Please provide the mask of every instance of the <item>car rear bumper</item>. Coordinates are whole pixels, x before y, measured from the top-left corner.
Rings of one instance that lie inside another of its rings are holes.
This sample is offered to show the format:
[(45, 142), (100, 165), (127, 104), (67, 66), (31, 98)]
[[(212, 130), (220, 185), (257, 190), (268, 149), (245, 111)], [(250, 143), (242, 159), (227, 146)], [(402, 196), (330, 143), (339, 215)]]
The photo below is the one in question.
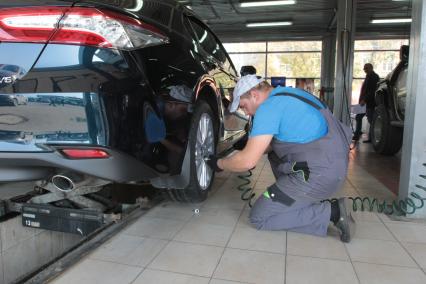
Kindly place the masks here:
[(156, 172), (143, 163), (132, 157), (115, 150), (107, 149), (111, 157), (102, 159), (78, 159), (76, 160), (68, 159), (58, 152), (0, 152), (0, 182), (47, 179), (52, 174), (59, 171), (68, 171), (77, 172), (115, 182), (124, 183), (147, 181), (158, 176)]

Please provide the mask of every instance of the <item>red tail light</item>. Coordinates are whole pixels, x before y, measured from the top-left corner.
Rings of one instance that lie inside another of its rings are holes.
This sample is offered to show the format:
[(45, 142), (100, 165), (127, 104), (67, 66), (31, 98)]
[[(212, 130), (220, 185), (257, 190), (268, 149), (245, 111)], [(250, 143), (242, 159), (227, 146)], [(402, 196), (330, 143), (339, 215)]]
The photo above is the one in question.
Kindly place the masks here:
[(30, 8), (22, 8), (4, 9), (0, 10), (0, 41), (13, 42), (32, 42), (85, 45), (129, 50), (149, 46), (166, 43), (169, 39), (153, 26), (144, 23), (136, 19), (110, 11), (103, 11), (93, 8), (74, 7), (72, 8), (50, 7), (32, 7)]
[(15, 42), (37, 42), (46, 43), (52, 35), (58, 22), (65, 12), (66, 8), (53, 7), (47, 8), (31, 7), (33, 8), (24, 8), (2, 9), (0, 11), (0, 41)]
[(62, 149), (61, 151), (67, 158), (72, 159), (102, 159), (109, 158), (110, 156), (107, 152), (101, 149)]

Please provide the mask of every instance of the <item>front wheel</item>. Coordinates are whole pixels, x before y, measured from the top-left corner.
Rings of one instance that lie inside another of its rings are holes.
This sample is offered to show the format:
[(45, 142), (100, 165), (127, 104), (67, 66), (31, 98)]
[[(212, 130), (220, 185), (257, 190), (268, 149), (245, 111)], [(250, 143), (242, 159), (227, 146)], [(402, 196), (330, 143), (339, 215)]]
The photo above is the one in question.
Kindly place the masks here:
[(387, 155), (393, 155), (399, 151), (402, 147), (403, 133), (403, 128), (394, 126), (392, 126), (390, 122), (390, 118), (388, 112), (386, 108), (382, 103), (376, 107), (375, 112), (373, 118), (371, 136), (373, 147), (376, 152), (380, 154)]

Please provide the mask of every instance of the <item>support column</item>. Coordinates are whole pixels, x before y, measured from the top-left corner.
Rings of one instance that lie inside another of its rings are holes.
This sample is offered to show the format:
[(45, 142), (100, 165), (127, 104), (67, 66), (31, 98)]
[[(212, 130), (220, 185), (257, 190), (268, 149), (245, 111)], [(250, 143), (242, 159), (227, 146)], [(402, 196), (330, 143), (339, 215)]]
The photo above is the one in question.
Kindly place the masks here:
[[(422, 0), (413, 0), (411, 33), (410, 42), (410, 50), (407, 83), (407, 93), (405, 117), (404, 128), (404, 136), (401, 163), (401, 171), (399, 191), (399, 199), (403, 199), (410, 196), (411, 193), (417, 193), (426, 198), (426, 179), (421, 177), (421, 175), (426, 176), (426, 130), (425, 126), (426, 116), (426, 80), (426, 3)], [(421, 209), (419, 209), (412, 215), (406, 216), (412, 218), (426, 218), (426, 206)]]
[(324, 89), (325, 97), (325, 101), (329, 108), (333, 110), (334, 100), (334, 93), (335, 71), (336, 47), (336, 35), (328, 35), (323, 37), (322, 44), (321, 67), (321, 85)]
[(336, 65), (336, 75), (333, 112), (337, 118), (346, 124), (350, 125), (350, 112), (349, 114), (351, 100), (353, 68), (354, 46), (355, 31), (356, 5), (357, 0), (338, 0), (337, 21), (337, 28), (336, 32), (337, 46), (336, 52), (337, 56)]

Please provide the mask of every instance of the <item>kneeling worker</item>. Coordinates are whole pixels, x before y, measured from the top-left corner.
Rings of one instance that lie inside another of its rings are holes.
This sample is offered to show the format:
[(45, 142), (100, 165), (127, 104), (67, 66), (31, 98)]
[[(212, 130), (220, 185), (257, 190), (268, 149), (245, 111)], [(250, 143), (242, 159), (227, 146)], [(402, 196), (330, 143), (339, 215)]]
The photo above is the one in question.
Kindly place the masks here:
[(246, 145), (243, 150), (227, 158), (221, 159), (212, 156), (207, 163), (216, 171), (226, 170), (236, 172), (242, 172), (253, 168), (265, 152), (268, 152), (268, 157), (276, 180), (255, 203), (250, 213), (250, 222), (259, 230), (287, 230), (321, 236), (326, 236), (330, 220), (340, 230), (342, 242), (349, 242), (355, 231), (355, 223), (351, 215), (351, 207), (349, 199), (342, 198), (335, 202), (320, 202), (331, 197), (342, 185), (346, 177), (348, 165), (348, 157), (351, 135), (349, 128), (339, 122), (326, 107), (314, 96), (302, 90), (286, 87), (272, 88), (270, 84), (254, 75), (246, 75), (239, 80), (234, 91), (231, 112), (235, 112), (240, 107), (247, 115), (254, 116), (253, 127)]

